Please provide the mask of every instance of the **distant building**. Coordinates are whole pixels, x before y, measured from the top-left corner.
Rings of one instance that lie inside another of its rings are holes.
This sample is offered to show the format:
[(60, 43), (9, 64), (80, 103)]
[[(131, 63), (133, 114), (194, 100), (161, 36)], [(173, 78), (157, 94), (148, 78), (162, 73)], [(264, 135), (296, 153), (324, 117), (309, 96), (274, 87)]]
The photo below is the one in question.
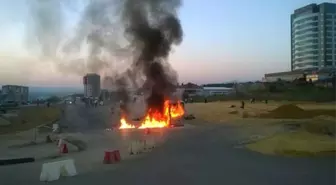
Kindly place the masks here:
[(321, 70), (314, 71), (316, 70), (295, 71), (291, 71), (274, 73), (265, 74), (264, 79), (265, 82), (274, 82), (278, 81), (278, 80), (291, 82), (297, 79), (301, 78), (305, 78), (306, 81), (310, 81), (310, 80), (314, 82), (314, 81), (330, 79), (332, 76), (336, 71), (335, 69), (321, 69)]
[(320, 70), (326, 68), (335, 68), (336, 64), (336, 3), (322, 3), (320, 4), (311, 4), (295, 10), (291, 17), (291, 70)]
[(88, 74), (83, 77), (84, 91), (84, 97), (91, 97), (98, 98), (100, 95), (101, 87), (100, 80), (100, 76), (97, 74)]
[(287, 81), (292, 81), (296, 79), (303, 78), (314, 81), (329, 79), (332, 73), (334, 73), (336, 68), (336, 3), (322, 3), (320, 4), (312, 4), (296, 9), (292, 15), (291, 13), (291, 71), (272, 73), (266, 74), (262, 81), (269, 82), (274, 82), (278, 80)]
[(233, 88), (223, 87), (203, 87), (203, 95), (207, 96), (218, 95), (226, 95), (231, 93), (235, 91), (234, 90)]
[(202, 95), (203, 95), (203, 87), (196, 84), (190, 83), (186, 83), (188, 84), (182, 84), (178, 87), (179, 91), (183, 91), (183, 92), (188, 94), (189, 96)]
[(29, 88), (25, 86), (11, 85), (4, 85), (3, 87), (2, 85), (1, 96), (1, 101), (14, 101), (19, 103), (28, 102), (29, 92)]
[(195, 95), (202, 96), (206, 96), (219, 95), (223, 95), (230, 94), (234, 90), (233, 88), (223, 87), (207, 87), (199, 86), (195, 84), (191, 83), (186, 83), (188, 84), (183, 84), (178, 87), (178, 89), (180, 89), (185, 93), (186, 93), (190, 96), (197, 96)]

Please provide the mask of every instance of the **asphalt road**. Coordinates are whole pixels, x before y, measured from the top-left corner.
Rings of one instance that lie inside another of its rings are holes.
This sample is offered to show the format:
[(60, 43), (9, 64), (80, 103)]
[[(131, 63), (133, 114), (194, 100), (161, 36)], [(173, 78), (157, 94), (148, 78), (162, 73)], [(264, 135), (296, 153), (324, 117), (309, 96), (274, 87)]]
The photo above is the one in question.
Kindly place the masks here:
[[(80, 174), (74, 177), (63, 178), (50, 184), (59, 185), (72, 185), (76, 184), (85, 185), (109, 185), (113, 184), (134, 185), (164, 185), (181, 184), (186, 185), (190, 184), (195, 185), (227, 184), (244, 185), (296, 185), (300, 184), (309, 185), (323, 184), (324, 185), (335, 185), (335, 158), (294, 158), (267, 156), (234, 147), (236, 143), (236, 129), (240, 129), (233, 127), (216, 125), (211, 127), (199, 126), (192, 129), (171, 129), (167, 135), (167, 139), (165, 143), (151, 152), (145, 155), (135, 159), (122, 161), (121, 163), (104, 169), (96, 169), (90, 172)], [(92, 130), (104, 128), (110, 124), (107, 114), (108, 108), (101, 107), (96, 109), (86, 108), (82, 105), (70, 105), (66, 107), (66, 114), (61, 123), (68, 125), (67, 131), (80, 132), (88, 132)], [(38, 181), (41, 164), (37, 163), (0, 167), (0, 184), (6, 185), (35, 184), (46, 184)]]
[(136, 184), (143, 185), (164, 185), (181, 184), (185, 185), (189, 184), (198, 185), (212, 184), (259, 185), (299, 185), (297, 184), (312, 185), (320, 184), (327, 185), (335, 185), (335, 158), (295, 158), (266, 156), (243, 149), (234, 148), (230, 138), (234, 137), (234, 128), (226, 127), (216, 127), (212, 128), (201, 128), (170, 133), (168, 141), (162, 147), (158, 148), (149, 154), (138, 159), (123, 162), (115, 168), (110, 170), (98, 171), (91, 173), (79, 175), (75, 177), (62, 179), (52, 184), (69, 185), (77, 184), (86, 185), (98, 184), (105, 185), (115, 184), (132, 185)]

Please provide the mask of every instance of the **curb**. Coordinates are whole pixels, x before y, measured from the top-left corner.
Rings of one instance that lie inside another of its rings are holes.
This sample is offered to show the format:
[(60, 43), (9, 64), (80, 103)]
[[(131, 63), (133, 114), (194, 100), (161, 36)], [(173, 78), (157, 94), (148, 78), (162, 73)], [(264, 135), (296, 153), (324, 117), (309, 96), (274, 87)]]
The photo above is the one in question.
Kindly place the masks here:
[(31, 157), (27, 157), (29, 158), (21, 158), (5, 159), (0, 159), (0, 166), (11, 165), (23, 163), (35, 162), (35, 158)]

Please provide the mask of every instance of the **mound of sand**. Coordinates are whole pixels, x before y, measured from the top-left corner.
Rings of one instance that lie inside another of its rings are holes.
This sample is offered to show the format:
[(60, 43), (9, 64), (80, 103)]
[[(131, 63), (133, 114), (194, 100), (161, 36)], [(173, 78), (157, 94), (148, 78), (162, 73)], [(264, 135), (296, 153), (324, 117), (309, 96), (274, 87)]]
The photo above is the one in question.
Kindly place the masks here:
[(299, 131), (301, 132), (296, 132), (277, 134), (272, 137), (249, 144), (246, 145), (247, 148), (253, 151), (259, 152), (265, 154), (275, 155), (294, 156), (334, 156), (336, 152), (334, 138), (329, 136), (313, 134), (305, 131)]
[(271, 118), (288, 119), (299, 119), (306, 118), (306, 111), (297, 106), (293, 104), (288, 104), (286, 105), (282, 105), (271, 111), (269, 113), (261, 114), (260, 117), (265, 118)]
[(302, 127), (307, 131), (314, 134), (320, 134), (324, 135), (335, 136), (336, 129), (336, 125), (335, 118), (328, 116), (317, 116), (310, 120), (306, 121), (302, 124)]

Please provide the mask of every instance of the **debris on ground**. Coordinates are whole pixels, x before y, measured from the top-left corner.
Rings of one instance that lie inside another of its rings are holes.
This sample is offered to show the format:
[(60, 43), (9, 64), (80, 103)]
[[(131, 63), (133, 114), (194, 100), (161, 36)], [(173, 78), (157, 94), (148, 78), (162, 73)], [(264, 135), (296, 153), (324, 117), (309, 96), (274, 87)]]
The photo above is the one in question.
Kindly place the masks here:
[(232, 105), (228, 108), (235, 108), (237, 106), (234, 105)]
[(191, 114), (184, 116), (184, 119), (187, 120), (191, 120), (195, 119), (195, 116), (192, 114)]
[(250, 117), (248, 112), (246, 111), (242, 111), (241, 116), (242, 118), (246, 118)]
[(234, 110), (236, 111), (232, 111), (228, 113), (230, 114), (238, 114), (238, 111)]

